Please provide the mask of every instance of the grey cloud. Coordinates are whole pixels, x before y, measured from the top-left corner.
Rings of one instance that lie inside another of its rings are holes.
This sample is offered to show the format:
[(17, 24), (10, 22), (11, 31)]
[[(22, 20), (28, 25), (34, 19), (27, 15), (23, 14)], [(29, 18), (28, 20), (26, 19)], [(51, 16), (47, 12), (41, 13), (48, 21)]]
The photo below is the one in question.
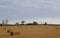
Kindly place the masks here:
[(59, 7), (58, 6), (60, 5), (59, 0), (55, 1), (57, 0), (0, 0), (0, 5), (2, 5), (7, 6), (5, 5), (10, 6), (15, 7), (15, 6), (20, 8), (23, 7), (31, 7), (36, 8), (40, 8), (43, 7), (41, 8), (45, 7), (48, 8), (46, 7), (51, 7), (51, 8), (55, 6)]
[(60, 0), (55, 1), (57, 0), (0, 0), (0, 16), (2, 16), (6, 18), (7, 16), (8, 18), (11, 17), (11, 19), (13, 15), (14, 18), (17, 18), (18, 15), (20, 18), (24, 17), (28, 17), (26, 18), (31, 17), (29, 18), (37, 17), (41, 17), (39, 16), (43, 17), (47, 16), (48, 17), (55, 17), (55, 16), (59, 17), (60, 12), (59, 14), (60, 10), (59, 12), (60, 8), (60, 1), (59, 3)]

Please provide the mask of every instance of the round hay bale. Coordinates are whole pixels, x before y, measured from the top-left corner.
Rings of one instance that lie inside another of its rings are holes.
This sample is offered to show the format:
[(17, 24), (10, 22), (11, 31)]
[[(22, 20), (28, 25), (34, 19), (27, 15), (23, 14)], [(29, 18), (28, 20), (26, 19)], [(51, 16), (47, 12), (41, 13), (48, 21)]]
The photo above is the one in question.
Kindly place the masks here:
[(10, 32), (10, 36), (13, 36), (14, 34), (14, 32)]

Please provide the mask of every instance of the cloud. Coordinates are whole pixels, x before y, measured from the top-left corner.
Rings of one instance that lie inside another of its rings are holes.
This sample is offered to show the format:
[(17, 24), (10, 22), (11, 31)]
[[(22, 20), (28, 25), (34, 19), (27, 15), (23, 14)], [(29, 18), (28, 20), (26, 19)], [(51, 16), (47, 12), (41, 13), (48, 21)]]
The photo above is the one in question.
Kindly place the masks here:
[(59, 18), (60, 17), (59, 13), (60, 15), (60, 0), (0, 0), (0, 19), (11, 19), (15, 20), (18, 19), (16, 20), (29, 18), (30, 19), (39, 18), (43, 17), (44, 19), (44, 17), (48, 18), (52, 18), (50, 17), (55, 18)]
[(31, 7), (35, 8), (48, 7), (52, 7), (56, 6), (60, 4), (59, 1), (60, 0), (55, 1), (57, 0), (0, 0), (0, 5), (10, 6), (14, 7), (15, 6), (21, 7), (19, 6), (23, 7), (21, 6), (26, 7)]

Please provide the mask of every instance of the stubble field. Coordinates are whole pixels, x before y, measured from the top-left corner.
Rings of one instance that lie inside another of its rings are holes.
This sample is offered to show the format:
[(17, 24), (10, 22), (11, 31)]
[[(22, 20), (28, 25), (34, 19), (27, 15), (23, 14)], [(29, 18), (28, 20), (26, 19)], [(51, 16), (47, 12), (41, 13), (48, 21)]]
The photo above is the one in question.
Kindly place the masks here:
[[(27, 26), (29, 25), (26, 25), (22, 26), (0, 26), (0, 38), (60, 38), (60, 26), (56, 26), (46, 25), (31, 25)], [(15, 33), (12, 35), (10, 35), (10, 31), (11, 32)]]

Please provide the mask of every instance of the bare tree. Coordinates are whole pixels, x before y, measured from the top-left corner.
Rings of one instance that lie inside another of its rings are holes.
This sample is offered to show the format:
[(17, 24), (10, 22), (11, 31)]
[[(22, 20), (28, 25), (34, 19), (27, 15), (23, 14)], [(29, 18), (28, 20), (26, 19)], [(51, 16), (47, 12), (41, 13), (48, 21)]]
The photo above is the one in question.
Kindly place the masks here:
[(8, 19), (6, 19), (6, 26), (8, 23)]
[(3, 19), (2, 21), (2, 25), (4, 25), (5, 24)]
[(16, 25), (19, 25), (18, 21), (17, 23), (16, 21)]

